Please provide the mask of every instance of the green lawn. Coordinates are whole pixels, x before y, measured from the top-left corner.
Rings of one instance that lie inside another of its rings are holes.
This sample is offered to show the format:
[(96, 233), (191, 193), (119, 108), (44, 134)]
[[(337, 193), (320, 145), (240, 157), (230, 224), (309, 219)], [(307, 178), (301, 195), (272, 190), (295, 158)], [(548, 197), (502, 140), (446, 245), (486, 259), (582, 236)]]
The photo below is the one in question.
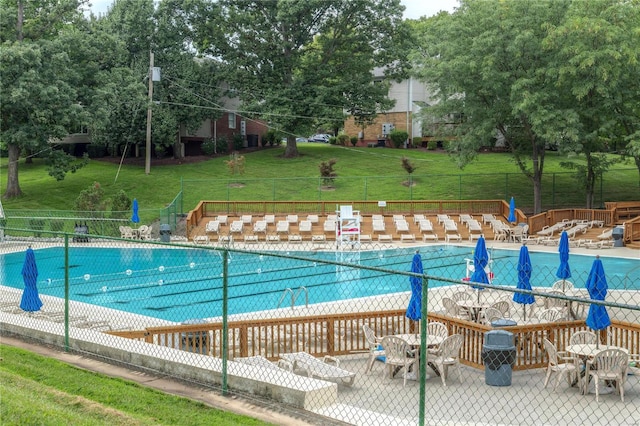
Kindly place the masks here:
[[(122, 189), (130, 197), (139, 199), (143, 222), (158, 218), (158, 211), (172, 201), (180, 189), (184, 187), (184, 209), (190, 211), (201, 199), (224, 200), (393, 200), (426, 199), (506, 199), (515, 196), (519, 207), (525, 209), (533, 205), (532, 184), (521, 174), (508, 154), (492, 153), (479, 154), (476, 161), (461, 170), (446, 153), (412, 149), (348, 148), (316, 143), (299, 144), (301, 156), (294, 159), (283, 159), (284, 146), (244, 153), (246, 162), (244, 175), (231, 176), (226, 164), (227, 156), (214, 158), (203, 162), (162, 166), (152, 164), (150, 175), (145, 175), (143, 166), (124, 165), (121, 169), (113, 162), (92, 160), (88, 166), (58, 182), (48, 176), (45, 165), (39, 160), (27, 165), (21, 159), (19, 175), (23, 198), (2, 201), (6, 210), (72, 210), (73, 202), (80, 192), (94, 182), (99, 182), (109, 196)], [(543, 209), (566, 206), (583, 206), (585, 198), (572, 175), (561, 168), (559, 162), (566, 159), (552, 151), (546, 156), (543, 195)], [(638, 172), (628, 163), (616, 165), (605, 177), (596, 194), (596, 201), (636, 199), (638, 192)], [(319, 175), (319, 163), (332, 158), (338, 160), (335, 167), (338, 177), (330, 190), (323, 188)], [(408, 176), (400, 164), (404, 155), (417, 167), (411, 178), (412, 184), (408, 185)], [(2, 193), (6, 186), (6, 159), (0, 166)]]
[(127, 381), (102, 375), (74, 367), (56, 360), (44, 357), (22, 349), (0, 345), (0, 394), (2, 398), (0, 405), (0, 422), (4, 425), (208, 425), (267, 425), (264, 422), (212, 408), (202, 403), (168, 394)]

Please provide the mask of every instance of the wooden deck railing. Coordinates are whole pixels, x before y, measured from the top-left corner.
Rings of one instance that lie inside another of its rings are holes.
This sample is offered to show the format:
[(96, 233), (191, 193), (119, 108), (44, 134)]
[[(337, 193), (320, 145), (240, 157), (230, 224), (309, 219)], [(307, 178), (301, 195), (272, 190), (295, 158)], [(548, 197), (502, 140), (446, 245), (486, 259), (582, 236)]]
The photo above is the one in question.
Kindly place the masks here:
[[(197, 226), (203, 217), (212, 217), (222, 214), (237, 216), (244, 214), (260, 215), (269, 214), (281, 215), (292, 214), (312, 214), (325, 215), (335, 213), (337, 205), (351, 205), (363, 215), (381, 214), (385, 215), (400, 214), (412, 215), (417, 213), (424, 214), (458, 214), (462, 213), (473, 214), (491, 213), (498, 215), (504, 215), (506, 205), (506, 215), (509, 215), (509, 205), (502, 200), (425, 200), (403, 201), (387, 201), (385, 207), (380, 207), (377, 201), (225, 201), (206, 201), (199, 202), (195, 209), (190, 211), (187, 216), (186, 223), (188, 237), (193, 228)], [(525, 216), (520, 212), (519, 219), (527, 220)]]
[[(228, 355), (230, 359), (258, 355), (275, 360), (283, 353), (301, 351), (306, 351), (315, 356), (348, 354), (368, 351), (362, 328), (362, 324), (368, 324), (378, 336), (415, 332), (415, 324), (407, 319), (404, 310), (385, 311), (299, 317), (228, 322)], [(218, 357), (222, 356), (222, 323), (204, 323), (199, 324), (153, 327), (137, 331), (111, 331), (110, 334), (160, 345)], [(546, 337), (555, 343), (559, 350), (564, 350), (568, 343), (570, 335), (587, 327), (584, 321), (567, 321), (508, 327), (503, 329), (514, 333), (517, 355), (514, 370), (524, 370), (547, 365), (541, 338)], [(439, 321), (446, 324), (450, 334), (462, 334), (464, 338), (460, 362), (475, 368), (484, 369), (481, 354), (485, 335), (492, 327), (436, 313), (430, 313), (428, 321)], [(632, 353), (640, 353), (640, 325), (612, 320), (612, 324), (601, 337), (602, 341), (626, 348)]]

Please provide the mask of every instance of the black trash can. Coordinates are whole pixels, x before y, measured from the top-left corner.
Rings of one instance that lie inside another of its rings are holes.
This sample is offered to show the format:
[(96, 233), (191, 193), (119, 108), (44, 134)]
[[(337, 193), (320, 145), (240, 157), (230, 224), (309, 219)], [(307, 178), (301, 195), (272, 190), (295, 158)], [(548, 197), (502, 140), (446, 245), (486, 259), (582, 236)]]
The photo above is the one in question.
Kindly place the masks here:
[(386, 145), (386, 139), (378, 139), (377, 142), (377, 147), (385, 147)]
[(170, 242), (171, 234), (171, 228), (169, 224), (161, 224), (159, 228), (159, 230), (160, 238), (161, 242)]
[(512, 382), (512, 368), (515, 363), (516, 351), (513, 333), (503, 330), (491, 330), (485, 334), (484, 344), (481, 353), (483, 362), (485, 366), (485, 384), (492, 386), (510, 386)]
[[(202, 354), (208, 354), (209, 340), (209, 333), (206, 331), (190, 331), (188, 332), (181, 333), (181, 342), (182, 350)], [(201, 319), (193, 319), (182, 322), (183, 325), (194, 324), (205, 324), (208, 322), (202, 319)]]
[(620, 226), (616, 226), (612, 231), (612, 235), (613, 243), (614, 247), (623, 247), (624, 245), (623, 236), (624, 238), (624, 227)]
[(72, 238), (73, 243), (74, 242), (89, 242), (88, 233), (88, 227), (85, 223), (84, 225), (80, 224), (76, 224), (74, 228), (74, 233), (77, 235)]

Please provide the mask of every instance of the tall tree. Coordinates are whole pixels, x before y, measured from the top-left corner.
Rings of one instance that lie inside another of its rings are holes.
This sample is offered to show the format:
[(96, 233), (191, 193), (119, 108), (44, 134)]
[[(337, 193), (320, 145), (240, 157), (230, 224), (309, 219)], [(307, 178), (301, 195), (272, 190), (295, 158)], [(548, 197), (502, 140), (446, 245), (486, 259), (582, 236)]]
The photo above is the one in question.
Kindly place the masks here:
[[(546, 143), (558, 141), (565, 132), (566, 120), (576, 119), (571, 115), (560, 121), (556, 115), (562, 112), (562, 102), (558, 102), (558, 93), (544, 73), (550, 60), (548, 53), (543, 51), (541, 44), (548, 32), (548, 28), (561, 25), (570, 0), (543, 2), (536, 0), (505, 1), (495, 0), (479, 1), (463, 0), (454, 14), (442, 13), (432, 18), (416, 22), (415, 27), (419, 40), (412, 56), (418, 77), (431, 84), (439, 100), (439, 104), (424, 110), (430, 115), (439, 119), (453, 113), (461, 119), (457, 126), (440, 126), (440, 133), (456, 136), (450, 148), (462, 167), (474, 158), (480, 146), (493, 143), (497, 136), (502, 136), (522, 173), (530, 179), (533, 187), (534, 209), (536, 213), (542, 210), (541, 199), (545, 149)], [(551, 110), (548, 105), (561, 105)]]
[[(50, 140), (64, 136), (81, 124), (86, 116), (76, 89), (79, 79), (76, 66), (70, 59), (69, 52), (84, 35), (73, 30), (74, 23), (83, 19), (78, 7), (85, 1), (75, 0), (41, 0), (12, 2), (1, 0), (3, 24), (14, 23), (13, 32), (4, 27), (0, 31), (3, 46), (0, 50), (0, 120), (0, 139), (6, 145), (8, 153), (7, 189), (3, 196), (7, 198), (21, 196), (18, 173), (18, 162), (22, 151), (35, 154), (51, 152)], [(64, 177), (64, 171), (74, 169), (59, 156), (55, 156), (56, 161), (53, 165), (61, 168), (54, 176), (58, 178)]]
[(589, 1), (574, 1), (569, 8), (563, 24), (553, 29), (543, 43), (543, 47), (553, 59), (547, 71), (548, 79), (555, 82), (554, 86), (564, 97), (573, 118), (560, 149), (583, 154), (587, 164), (569, 160), (563, 164), (577, 172), (577, 177), (585, 189), (587, 209), (593, 207), (596, 179), (606, 172), (613, 159), (603, 154), (611, 142), (624, 138), (624, 122), (637, 126), (639, 116), (634, 119), (625, 98), (632, 97), (637, 105), (640, 101), (640, 35), (637, 31), (640, 13), (639, 3), (616, 0), (593, 0)]
[(398, 0), (304, 0), (268, 1), (222, 0), (214, 3), (202, 0), (193, 17), (197, 45), (203, 53), (220, 60), (224, 70), (224, 78), (234, 90), (233, 94), (242, 99), (244, 108), (288, 135), (285, 156), (293, 157), (298, 155), (295, 135), (316, 130), (320, 126), (327, 128), (338, 128), (344, 120), (344, 110), (365, 115), (388, 106), (385, 81), (379, 82), (380, 86), (374, 86), (372, 70), (376, 67), (383, 67), (388, 78), (401, 77), (407, 65), (402, 47), (410, 38), (402, 17), (403, 8)]

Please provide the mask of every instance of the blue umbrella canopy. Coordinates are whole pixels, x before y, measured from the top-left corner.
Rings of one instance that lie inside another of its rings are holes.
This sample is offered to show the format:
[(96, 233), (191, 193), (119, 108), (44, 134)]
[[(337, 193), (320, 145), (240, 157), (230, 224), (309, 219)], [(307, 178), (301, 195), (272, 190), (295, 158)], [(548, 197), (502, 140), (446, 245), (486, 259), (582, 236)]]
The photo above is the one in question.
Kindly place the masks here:
[(132, 206), (132, 213), (131, 222), (135, 223), (139, 223), (140, 221), (140, 219), (138, 213), (139, 205), (138, 207), (138, 202), (136, 198), (134, 198)]
[[(592, 300), (604, 301), (606, 297), (608, 287), (603, 265), (599, 257), (597, 257), (594, 261), (586, 282), (586, 287)], [(597, 330), (601, 330), (607, 328), (611, 323), (610, 319), (605, 306), (593, 304), (591, 304), (589, 310), (586, 320), (586, 324), (592, 329)]]
[[(422, 285), (422, 277), (411, 276), (410, 281), (412, 293), (406, 313), (406, 317), (412, 320), (417, 321), (421, 319), (421, 307)], [(418, 252), (416, 252), (413, 257), (411, 267), (411, 272), (419, 274), (423, 274), (423, 269), (422, 258)]]
[(29, 247), (26, 252), (26, 255), (22, 270), (22, 274), (25, 287), (21, 300), (20, 307), (23, 311), (32, 312), (39, 311), (43, 305), (38, 293), (37, 286), (37, 281), (38, 273), (34, 251)]
[(516, 207), (514, 197), (511, 197), (510, 202), (510, 207), (508, 219), (509, 222), (516, 222), (516, 217), (515, 213)]
[[(474, 269), (473, 273), (470, 278), (470, 282), (489, 284), (489, 280), (487, 275), (485, 269), (488, 264), (489, 260), (489, 256), (486, 247), (486, 243), (484, 237), (480, 237), (477, 242), (476, 247), (474, 251)], [(475, 286), (471, 286), (478, 290), (483, 290), (483, 287)], [(479, 297), (479, 291), (478, 293), (478, 299)]]
[[(532, 291), (532, 288), (530, 282), (532, 267), (529, 253), (527, 248), (524, 244), (520, 250), (519, 258), (517, 267), (518, 277), (517, 289)], [(522, 304), (524, 309), (524, 319), (526, 320), (526, 305), (535, 303), (535, 297), (530, 294), (515, 292), (513, 296), (513, 301), (516, 303)]]
[(560, 263), (559, 267), (555, 275), (560, 279), (565, 280), (571, 277), (571, 271), (568, 263), (569, 257), (569, 241), (567, 232), (563, 231), (560, 238), (558, 252), (559, 250)]

